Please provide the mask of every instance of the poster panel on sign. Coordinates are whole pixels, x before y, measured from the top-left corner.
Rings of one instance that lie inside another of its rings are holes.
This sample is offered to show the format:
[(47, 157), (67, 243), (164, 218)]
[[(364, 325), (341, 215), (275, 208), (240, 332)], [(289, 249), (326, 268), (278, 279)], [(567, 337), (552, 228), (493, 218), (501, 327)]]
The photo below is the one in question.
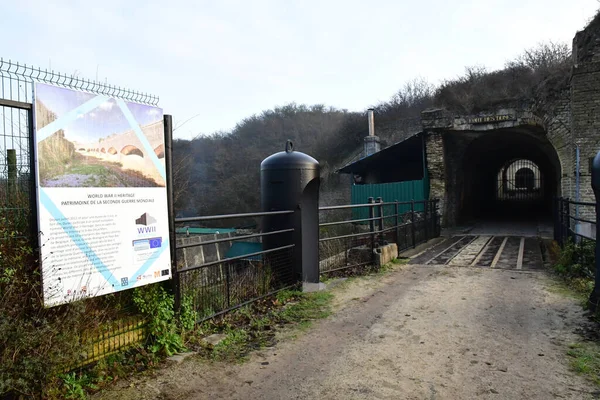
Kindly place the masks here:
[(87, 297), (98, 296), (165, 280), (171, 277), (165, 164), (163, 114), (162, 109), (106, 96), (77, 91), (36, 82), (34, 89), (34, 105), (37, 177), (37, 192), (44, 302), (46, 306), (52, 306)]

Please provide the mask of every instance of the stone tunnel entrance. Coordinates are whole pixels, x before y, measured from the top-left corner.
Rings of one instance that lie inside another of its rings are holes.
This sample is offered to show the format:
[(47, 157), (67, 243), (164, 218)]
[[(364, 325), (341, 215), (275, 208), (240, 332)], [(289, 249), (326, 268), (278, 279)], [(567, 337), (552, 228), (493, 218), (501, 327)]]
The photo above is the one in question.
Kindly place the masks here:
[(455, 197), (457, 223), (467, 223), (484, 220), (515, 221), (537, 221), (550, 220), (552, 213), (552, 199), (557, 193), (560, 176), (560, 164), (556, 152), (544, 133), (528, 131), (527, 129), (509, 129), (474, 133), (460, 132), (451, 132), (449, 143), (452, 147), (452, 136), (462, 135), (461, 140), (464, 144), (465, 135), (471, 138), (470, 142), (464, 147), (462, 161), (456, 174), (456, 183), (454, 190), (450, 189), (448, 194)]

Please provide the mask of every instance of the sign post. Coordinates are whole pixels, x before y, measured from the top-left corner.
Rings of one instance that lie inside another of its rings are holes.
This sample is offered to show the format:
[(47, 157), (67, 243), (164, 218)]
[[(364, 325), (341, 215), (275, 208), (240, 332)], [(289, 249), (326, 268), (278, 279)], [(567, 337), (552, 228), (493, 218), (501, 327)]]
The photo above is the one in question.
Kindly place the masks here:
[(46, 306), (53, 306), (88, 297), (98, 296), (169, 279), (171, 275), (169, 224), (166, 183), (164, 122), (162, 109), (101, 95), (81, 92), (36, 82), (34, 96), (35, 138), (37, 195), (44, 302)]

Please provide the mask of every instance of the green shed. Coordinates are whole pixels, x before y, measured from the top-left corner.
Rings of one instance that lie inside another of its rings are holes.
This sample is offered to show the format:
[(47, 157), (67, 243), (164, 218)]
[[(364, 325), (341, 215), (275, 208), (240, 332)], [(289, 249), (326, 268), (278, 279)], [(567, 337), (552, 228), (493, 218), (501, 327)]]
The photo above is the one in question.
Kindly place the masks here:
[[(338, 171), (339, 173), (352, 174), (351, 204), (366, 204), (369, 197), (377, 198), (381, 197), (385, 203), (395, 201), (404, 202), (429, 200), (430, 192), (430, 185), (425, 160), (423, 135), (420, 133), (369, 156), (347, 165)], [(368, 218), (368, 208), (355, 208), (352, 215), (356, 219)], [(410, 204), (400, 206), (400, 214), (410, 211)], [(423, 211), (424, 204), (415, 204), (415, 211)]]

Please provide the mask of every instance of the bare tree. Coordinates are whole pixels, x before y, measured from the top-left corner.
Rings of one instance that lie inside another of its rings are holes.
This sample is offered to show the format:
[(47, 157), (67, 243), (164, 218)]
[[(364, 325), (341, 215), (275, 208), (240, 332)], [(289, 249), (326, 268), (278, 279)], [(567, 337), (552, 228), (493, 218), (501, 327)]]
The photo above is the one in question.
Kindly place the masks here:
[(534, 71), (539, 71), (548, 70), (565, 64), (569, 62), (571, 55), (571, 51), (569, 47), (566, 43), (558, 43), (550, 41), (551, 42), (541, 43), (535, 47), (525, 50), (513, 60), (506, 63), (506, 68), (528, 68)]

